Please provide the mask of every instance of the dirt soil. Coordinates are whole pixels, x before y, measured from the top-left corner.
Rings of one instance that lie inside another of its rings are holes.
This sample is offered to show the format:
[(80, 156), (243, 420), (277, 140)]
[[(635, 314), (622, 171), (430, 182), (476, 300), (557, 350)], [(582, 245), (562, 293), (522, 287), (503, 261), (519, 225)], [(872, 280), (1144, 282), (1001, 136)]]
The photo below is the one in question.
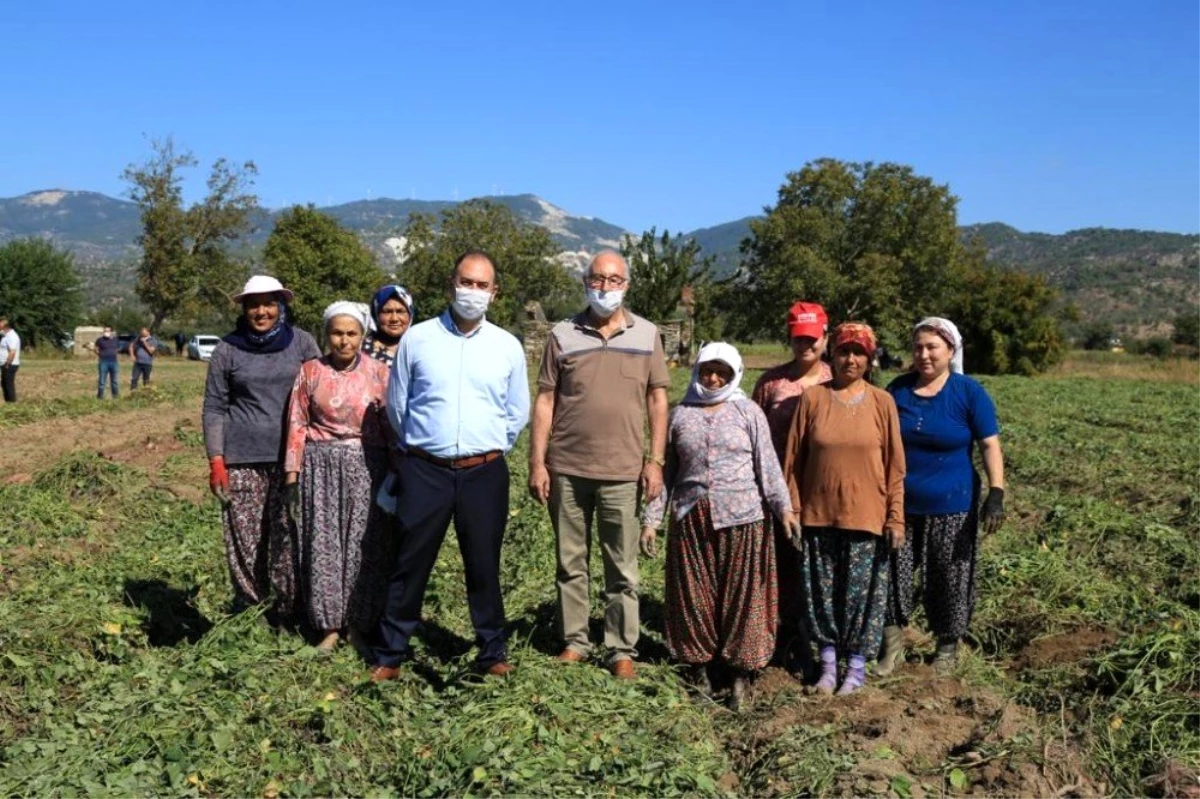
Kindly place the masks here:
[(179, 408), (150, 408), (118, 413), (99, 413), (66, 419), (51, 419), (19, 426), (5, 432), (5, 445), (0, 451), (0, 483), (27, 483), (37, 471), (52, 465), (76, 450), (93, 451), (119, 462), (143, 467), (154, 478), (167, 458), (186, 449), (174, 436), (177, 425), (189, 430), (198, 430), (199, 400), (194, 404)]
[(1119, 637), (1115, 631), (1101, 628), (1085, 628), (1069, 632), (1036, 639), (1025, 646), (1013, 661), (1013, 667), (1018, 670), (1040, 669), (1055, 666), (1074, 664), (1086, 659), (1094, 652), (1111, 647)]
[[(755, 743), (765, 744), (791, 726), (831, 726), (839, 730), (838, 747), (853, 754), (857, 765), (835, 779), (834, 796), (895, 795), (892, 780), (900, 776), (912, 780), (911, 796), (920, 799), (934, 785), (934, 792), (966, 796), (1101, 796), (1105, 791), (1083, 773), (1084, 756), (1073, 743), (1045, 735), (1034, 711), (1002, 697), (985, 686), (971, 686), (956, 678), (938, 678), (930, 666), (909, 664), (891, 678), (877, 680), (850, 697), (789, 696), (786, 703), (763, 702), (773, 707), (751, 730)], [(796, 681), (784, 671), (770, 668), (756, 684), (755, 696), (763, 700), (780, 691), (798, 692)], [(946, 777), (952, 768), (963, 770), (969, 782), (961, 791), (953, 790)]]

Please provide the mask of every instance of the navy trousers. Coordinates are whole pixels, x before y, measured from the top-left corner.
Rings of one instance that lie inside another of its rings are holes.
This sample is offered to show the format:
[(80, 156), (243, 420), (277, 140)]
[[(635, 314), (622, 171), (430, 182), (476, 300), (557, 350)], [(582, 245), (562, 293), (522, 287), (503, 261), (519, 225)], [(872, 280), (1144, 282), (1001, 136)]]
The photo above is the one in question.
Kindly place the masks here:
[(422, 605), (428, 581), (451, 520), (454, 524), (464, 567), (469, 610), (476, 637), (478, 667), (483, 668), (507, 659), (504, 609), (499, 574), (501, 545), (508, 515), (509, 473), (504, 457), (470, 469), (454, 470), (414, 457), (404, 457), (400, 466), (396, 523), (400, 539), (389, 578), (384, 611), (374, 652), (376, 664), (395, 667), (411, 657), (410, 639), (420, 625)]

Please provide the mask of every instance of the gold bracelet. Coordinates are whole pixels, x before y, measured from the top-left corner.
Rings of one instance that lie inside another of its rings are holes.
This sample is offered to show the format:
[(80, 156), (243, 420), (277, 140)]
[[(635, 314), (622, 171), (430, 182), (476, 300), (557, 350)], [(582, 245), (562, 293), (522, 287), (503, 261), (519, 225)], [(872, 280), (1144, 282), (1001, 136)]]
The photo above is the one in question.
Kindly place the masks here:
[(644, 458), (644, 462), (649, 463), (653, 463), (661, 467), (665, 467), (665, 458), (659, 457), (652, 455), (646, 455)]

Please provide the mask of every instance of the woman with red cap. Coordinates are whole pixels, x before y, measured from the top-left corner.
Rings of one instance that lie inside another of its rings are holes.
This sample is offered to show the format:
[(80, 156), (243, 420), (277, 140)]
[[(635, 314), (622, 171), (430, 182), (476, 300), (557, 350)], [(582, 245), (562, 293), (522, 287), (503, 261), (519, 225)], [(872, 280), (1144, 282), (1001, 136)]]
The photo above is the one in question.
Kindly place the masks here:
[[(781, 467), (784, 463), (789, 430), (801, 396), (807, 389), (829, 382), (833, 376), (829, 365), (822, 358), (826, 348), (828, 317), (822, 305), (798, 300), (788, 311), (787, 326), (793, 359), (769, 369), (760, 376), (750, 397), (766, 414), (773, 445)], [(805, 629), (803, 596), (800, 585), (801, 567), (798, 553), (792, 548), (784, 531), (774, 524), (779, 606), (778, 657), (793, 670), (808, 671), (811, 666), (811, 647)]]
[(847, 668), (838, 694), (851, 694), (865, 683), (865, 654), (879, 651), (888, 598), (889, 550), (903, 545), (905, 532), (904, 511), (905, 460), (896, 406), (890, 395), (865, 380), (876, 346), (875, 334), (866, 324), (845, 323), (833, 331), (833, 380), (808, 390), (802, 395), (789, 435), (784, 473), (803, 528), (802, 583), (807, 594), (809, 633), (820, 648), (821, 675), (816, 685), (818, 692), (832, 694), (837, 684), (838, 652), (847, 655)]

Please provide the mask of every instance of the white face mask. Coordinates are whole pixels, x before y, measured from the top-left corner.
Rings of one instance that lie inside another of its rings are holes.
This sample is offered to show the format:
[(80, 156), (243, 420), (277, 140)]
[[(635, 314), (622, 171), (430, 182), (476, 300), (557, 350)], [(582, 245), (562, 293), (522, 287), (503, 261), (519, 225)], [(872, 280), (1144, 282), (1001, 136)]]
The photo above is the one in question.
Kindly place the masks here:
[(453, 303), (453, 309), (461, 318), (471, 321), (480, 319), (485, 313), (489, 305), (492, 295), (489, 291), (455, 286), (455, 299)]
[(588, 287), (587, 292), (587, 300), (590, 308), (596, 315), (602, 318), (607, 318), (613, 315), (623, 304), (624, 290), (603, 290)]

